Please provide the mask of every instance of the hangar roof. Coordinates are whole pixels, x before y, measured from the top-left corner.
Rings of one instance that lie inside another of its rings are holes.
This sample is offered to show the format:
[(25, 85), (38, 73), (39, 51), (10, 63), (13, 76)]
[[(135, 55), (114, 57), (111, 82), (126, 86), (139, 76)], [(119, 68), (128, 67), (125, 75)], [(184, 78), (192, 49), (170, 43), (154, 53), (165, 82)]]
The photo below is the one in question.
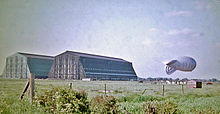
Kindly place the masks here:
[(27, 57), (33, 58), (37, 58), (48, 59), (54, 59), (54, 57), (52, 56), (42, 55), (36, 54), (32, 54), (28, 53), (18, 52), (18, 53)]
[(130, 62), (125, 60), (124, 60), (120, 58), (110, 57), (98, 55), (85, 53), (78, 52), (72, 51), (66, 51), (58, 55), (57, 56), (61, 55), (65, 53), (69, 53), (82, 57), (94, 58), (98, 59), (102, 59), (115, 61), (126, 62)]

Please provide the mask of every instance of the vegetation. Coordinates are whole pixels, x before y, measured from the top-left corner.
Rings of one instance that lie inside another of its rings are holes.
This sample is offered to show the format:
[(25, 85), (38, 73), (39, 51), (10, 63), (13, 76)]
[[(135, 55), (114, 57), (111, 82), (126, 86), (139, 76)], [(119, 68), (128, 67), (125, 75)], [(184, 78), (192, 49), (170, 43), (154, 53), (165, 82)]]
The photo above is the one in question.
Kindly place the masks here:
[[(82, 112), (93, 113), (125, 113), (126, 111), (132, 113), (148, 113), (152, 112), (161, 113), (165, 112), (168, 113), (199, 113), (214, 114), (220, 113), (220, 83), (213, 83), (213, 85), (207, 85), (203, 84), (203, 88), (195, 89), (184, 87), (184, 94), (182, 94), (181, 85), (165, 85), (165, 96), (162, 96), (162, 85), (158, 84), (152, 84), (149, 82), (140, 83), (136, 82), (103, 81), (93, 81), (89, 82), (77, 81), (51, 80), (36, 80), (35, 84), (36, 94), (36, 103), (30, 105), (28, 96), (27, 92), (23, 100), (19, 100), (19, 97), (25, 85), (26, 80), (18, 79), (0, 79), (0, 113), (4, 114), (17, 113), (43, 113), (58, 113), (63, 111), (65, 113), (74, 112), (78, 113)], [(108, 97), (103, 96), (104, 94), (104, 84), (107, 84), (107, 93)], [(72, 90), (69, 89), (69, 83), (73, 84)], [(146, 90), (143, 94), (143, 92), (146, 88)], [(69, 104), (68, 106), (63, 104)]]
[(71, 89), (59, 88), (54, 88), (54, 89), (46, 91), (45, 94), (38, 96), (35, 99), (35, 103), (39, 106), (43, 107), (46, 111), (46, 112), (53, 113), (88, 113), (90, 112), (89, 107), (89, 103), (87, 99), (87, 95), (84, 91), (78, 92)]
[(26, 80), (16, 80), (0, 79), (0, 113), (5, 114), (36, 114), (40, 113), (43, 114), (45, 113), (44, 110), (39, 108), (34, 105), (30, 105), (30, 103), (27, 95), (26, 94), (23, 100), (18, 99), (23, 89), (26, 82)]
[(174, 114), (181, 113), (178, 108), (178, 105), (173, 102), (169, 100), (166, 100), (161, 102), (155, 101), (149, 101), (143, 105), (143, 112), (146, 113), (153, 113), (153, 112), (161, 114), (167, 113), (170, 114)]
[(117, 99), (115, 97), (111, 96), (98, 96), (94, 97), (91, 101), (91, 109), (94, 114), (115, 114), (121, 112), (118, 110)]

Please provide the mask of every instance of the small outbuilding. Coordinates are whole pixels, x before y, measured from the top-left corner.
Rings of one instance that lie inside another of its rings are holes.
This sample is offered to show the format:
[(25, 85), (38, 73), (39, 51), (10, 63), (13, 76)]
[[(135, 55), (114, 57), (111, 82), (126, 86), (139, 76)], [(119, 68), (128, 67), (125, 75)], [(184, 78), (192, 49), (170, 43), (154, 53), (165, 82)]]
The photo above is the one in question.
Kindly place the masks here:
[(193, 79), (188, 81), (187, 82), (187, 87), (190, 88), (202, 88), (202, 81), (201, 80)]

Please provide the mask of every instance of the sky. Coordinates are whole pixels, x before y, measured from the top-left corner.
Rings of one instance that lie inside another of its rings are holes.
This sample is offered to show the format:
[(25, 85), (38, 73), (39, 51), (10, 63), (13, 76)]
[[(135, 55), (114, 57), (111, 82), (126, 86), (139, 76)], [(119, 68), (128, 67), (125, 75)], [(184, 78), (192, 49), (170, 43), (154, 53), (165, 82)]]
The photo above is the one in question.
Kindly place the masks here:
[[(144, 78), (152, 77), (185, 78), (200, 78), (204, 79), (215, 78), (220, 79), (220, 0), (143, 0), (58, 0), (0, 0), (0, 73), (2, 73), (5, 65), (6, 57), (18, 52), (24, 52), (54, 56), (68, 50), (115, 57), (122, 58), (132, 62), (137, 75)], [(170, 75), (166, 74), (163, 62), (171, 60), (181, 56), (189, 56), (195, 59), (197, 63), (195, 70), (191, 72), (185, 72), (177, 71)]]

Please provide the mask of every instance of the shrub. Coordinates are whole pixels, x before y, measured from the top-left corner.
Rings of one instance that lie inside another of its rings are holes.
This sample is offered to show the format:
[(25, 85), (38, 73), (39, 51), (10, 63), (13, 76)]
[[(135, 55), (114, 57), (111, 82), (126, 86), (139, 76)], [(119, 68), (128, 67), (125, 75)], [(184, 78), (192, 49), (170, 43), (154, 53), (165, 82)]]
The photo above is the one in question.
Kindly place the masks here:
[(156, 96), (148, 95), (146, 95), (144, 96), (135, 94), (133, 95), (120, 97), (118, 100), (120, 101), (118, 102), (142, 102), (151, 101), (158, 100), (159, 101), (164, 100), (164, 98)]
[(117, 102), (116, 98), (112, 96), (98, 96), (94, 97), (91, 101), (91, 107), (92, 113), (99, 114), (114, 114), (119, 113)]
[(136, 95), (131, 95), (120, 97), (118, 99), (119, 102), (132, 102), (133, 100), (137, 95), (135, 94)]
[(176, 114), (181, 112), (178, 110), (178, 105), (168, 100), (164, 100), (166, 101), (159, 101), (161, 102), (157, 101), (148, 101), (147, 103), (143, 104), (143, 112), (146, 113), (152, 113), (163, 114), (161, 113), (165, 114), (163, 113), (172, 114)]
[(116, 93), (122, 93), (124, 91), (114, 90), (114, 93), (118, 94)]
[(143, 96), (140, 95), (136, 96), (133, 100), (133, 102), (145, 102), (143, 101), (147, 102), (145, 101), (151, 101), (158, 100), (159, 101), (163, 99), (159, 97), (155, 97), (150, 95), (147, 95)]
[(79, 92), (69, 89), (59, 88), (55, 88), (53, 89), (48, 91), (43, 95), (36, 97), (35, 101), (37, 105), (37, 106), (41, 106), (44, 107), (47, 112), (52, 113), (86, 113), (90, 111), (89, 108), (89, 103), (87, 100), (87, 94), (83, 91)]

